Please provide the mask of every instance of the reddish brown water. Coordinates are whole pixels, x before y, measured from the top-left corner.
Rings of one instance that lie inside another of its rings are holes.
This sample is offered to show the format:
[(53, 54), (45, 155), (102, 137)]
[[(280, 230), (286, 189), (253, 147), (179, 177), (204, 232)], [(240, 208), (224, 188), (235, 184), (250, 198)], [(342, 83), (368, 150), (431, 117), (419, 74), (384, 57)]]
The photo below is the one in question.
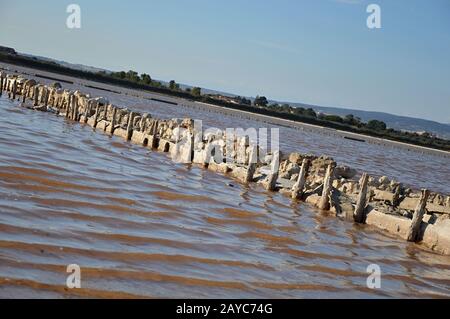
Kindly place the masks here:
[[(366, 226), (358, 226), (320, 213), (305, 204), (292, 202), (279, 193), (269, 193), (254, 184), (248, 188), (226, 177), (192, 166), (173, 163), (166, 154), (154, 152), (93, 130), (89, 127), (50, 114), (24, 109), (2, 96), (0, 104), (0, 297), (287, 297), (429, 297), (450, 296), (450, 257), (440, 256)], [(384, 174), (393, 172), (413, 184), (432, 183), (435, 188), (448, 190), (449, 162), (447, 158), (367, 145), (312, 133), (299, 137), (296, 130), (281, 128), (282, 147), (330, 154), (351, 164)], [(119, 105), (142, 109), (161, 117), (192, 116), (206, 120), (207, 124), (220, 127), (253, 125), (250, 121), (153, 102), (132, 97), (90, 90), (97, 96), (105, 95)], [(66, 266), (75, 263), (81, 266), (81, 289), (66, 289)], [(368, 289), (366, 285), (366, 267), (374, 263), (381, 267), (381, 289)], [(416, 176), (423, 176), (423, 180), (416, 181)]]

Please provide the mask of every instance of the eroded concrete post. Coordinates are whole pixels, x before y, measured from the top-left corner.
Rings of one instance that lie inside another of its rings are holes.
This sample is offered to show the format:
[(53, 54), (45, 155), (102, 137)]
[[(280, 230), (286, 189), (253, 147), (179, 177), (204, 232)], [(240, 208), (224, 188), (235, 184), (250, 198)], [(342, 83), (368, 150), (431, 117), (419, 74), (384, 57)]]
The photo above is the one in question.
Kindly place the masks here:
[(100, 106), (98, 102), (96, 102), (95, 112), (94, 117), (94, 123), (93, 127), (95, 128), (97, 126), (99, 115), (99, 113), (100, 109), (99, 111)]
[(1, 97), (3, 93), (3, 89), (4, 81), (3, 73), (0, 72), (0, 97)]
[(12, 98), (14, 101), (16, 97), (17, 85), (17, 81), (15, 78), (12, 83), (12, 89), (11, 87), (12, 94)]
[(303, 194), (306, 181), (306, 174), (309, 166), (309, 162), (307, 158), (303, 159), (299, 175), (297, 180), (292, 189), (291, 195), (292, 199), (296, 199), (300, 198)]
[(43, 102), (45, 107), (49, 106), (48, 105), (50, 94), (50, 90), (46, 87), (45, 86), (44, 96), (44, 100)]
[(104, 107), (105, 108), (104, 111), (103, 120), (107, 121), (108, 119), (108, 114), (109, 104), (105, 104)]
[[(29, 86), (25, 86), (23, 89), (22, 103), (25, 103), (26, 99), (27, 95), (28, 97), (29, 91)], [(0, 95), (1, 97), (1, 93)]]
[(400, 198), (401, 188), (402, 188), (401, 184), (400, 184), (395, 187), (395, 190), (392, 203), (394, 207), (398, 207), (398, 206), (400, 202)]
[(245, 181), (248, 182), (253, 182), (254, 175), (256, 171), (258, 157), (257, 154), (257, 147), (256, 145), (252, 145), (251, 147), (250, 145), (250, 152), (249, 156), (248, 165), (246, 172)]
[(150, 134), (152, 137), (151, 142), (148, 146), (153, 149), (153, 148), (157, 148), (158, 146), (159, 141), (157, 136), (158, 120), (154, 119), (156, 120), (152, 120), (151, 126), (150, 129)]
[(266, 188), (266, 189), (270, 191), (274, 191), (276, 189), (276, 185), (278, 177), (280, 160), (280, 152), (276, 150), (273, 154), (273, 156), (271, 164), (271, 171), (268, 177)]
[(70, 93), (67, 105), (65, 117), (67, 118), (71, 118), (71, 114), (73, 102), (74, 96), (75, 95), (71, 94)]
[(427, 202), (428, 198), (430, 194), (429, 190), (425, 189), (423, 189), (421, 193), (421, 196), (414, 213), (411, 224), (408, 230), (407, 241), (414, 242), (418, 242), (419, 238), (420, 229), (423, 217), (425, 213), (425, 209)]
[(181, 159), (183, 163), (192, 163), (194, 147), (194, 135), (188, 129), (187, 134), (187, 141), (183, 148), (182, 154), (181, 155)]
[(87, 103), (84, 114), (83, 122), (86, 123), (87, 123), (89, 117), (91, 112), (92, 102), (93, 101), (88, 100)]
[(109, 133), (113, 134), (114, 132), (115, 127), (116, 123), (116, 118), (117, 108), (113, 106), (111, 106), (112, 108), (112, 115), (111, 124), (109, 129)]
[(140, 123), (139, 124), (140, 132), (144, 132), (146, 127), (145, 128), (147, 117), (148, 119), (148, 114), (146, 113), (144, 113), (141, 117)]
[(33, 106), (38, 106), (39, 89), (38, 85), (35, 85), (33, 89)]
[(367, 195), (368, 183), (369, 177), (367, 173), (363, 173), (363, 174), (360, 181), (360, 191), (358, 195), (356, 206), (353, 215), (354, 221), (357, 223), (364, 223), (366, 216), (365, 212), (367, 203)]
[(68, 116), (67, 117), (72, 120), (74, 119), (75, 100), (77, 98), (73, 94), (69, 100), (69, 104), (68, 113), (67, 111)]
[(327, 168), (326, 173), (324, 180), (323, 185), (322, 195), (318, 205), (319, 209), (324, 210), (329, 210), (330, 208), (330, 196), (332, 188), (332, 180), (333, 168), (331, 164), (329, 164)]
[(131, 140), (131, 139), (133, 132), (133, 125), (135, 114), (134, 112), (130, 112), (129, 115), (128, 119), (127, 132), (127, 140)]
[(72, 120), (77, 121), (78, 121), (78, 98), (79, 97), (75, 96), (73, 98), (73, 113)]

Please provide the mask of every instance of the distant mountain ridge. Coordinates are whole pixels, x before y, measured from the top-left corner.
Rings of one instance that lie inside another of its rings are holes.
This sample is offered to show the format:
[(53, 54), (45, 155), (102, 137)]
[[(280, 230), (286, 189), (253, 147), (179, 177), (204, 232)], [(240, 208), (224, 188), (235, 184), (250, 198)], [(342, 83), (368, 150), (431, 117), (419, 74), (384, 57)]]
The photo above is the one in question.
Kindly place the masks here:
[(111, 71), (105, 69), (89, 66), (88, 66), (81, 64), (76, 64), (63, 61), (51, 58), (49, 58), (41, 56), (32, 55), (30, 54), (20, 53), (20, 55), (31, 58), (36, 58), (44, 61), (56, 63), (67, 68), (84, 71), (89, 72), (102, 72), (111, 73)]
[(436, 135), (443, 138), (450, 139), (450, 124), (445, 124), (430, 120), (405, 116), (401, 116), (383, 112), (358, 110), (349, 108), (327, 107), (311, 105), (299, 103), (290, 103), (294, 106), (308, 108), (310, 107), (317, 112), (321, 112), (327, 114), (332, 114), (342, 116), (352, 114), (357, 117), (361, 118), (362, 121), (366, 122), (370, 120), (379, 120), (385, 122), (388, 127), (390, 128), (415, 132), (425, 131)]

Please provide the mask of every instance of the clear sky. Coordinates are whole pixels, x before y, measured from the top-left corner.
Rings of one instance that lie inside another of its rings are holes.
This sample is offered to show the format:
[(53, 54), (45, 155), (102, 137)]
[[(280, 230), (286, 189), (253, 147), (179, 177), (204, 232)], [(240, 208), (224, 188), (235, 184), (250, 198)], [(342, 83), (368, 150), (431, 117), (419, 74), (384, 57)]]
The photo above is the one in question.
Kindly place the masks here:
[[(450, 0), (244, 0), (228, 0), (88, 1), (80, 0), (0, 1), (0, 45), (12, 46), (19, 51), (114, 70), (134, 70), (148, 73), (154, 78), (168, 81), (174, 79), (178, 82), (249, 96), (264, 95), (271, 99), (386, 112), (435, 120), (450, 124)], [(68, 29), (66, 8), (71, 2), (81, 5), (81, 29)], [(381, 6), (381, 29), (368, 29), (366, 7), (370, 2)]]

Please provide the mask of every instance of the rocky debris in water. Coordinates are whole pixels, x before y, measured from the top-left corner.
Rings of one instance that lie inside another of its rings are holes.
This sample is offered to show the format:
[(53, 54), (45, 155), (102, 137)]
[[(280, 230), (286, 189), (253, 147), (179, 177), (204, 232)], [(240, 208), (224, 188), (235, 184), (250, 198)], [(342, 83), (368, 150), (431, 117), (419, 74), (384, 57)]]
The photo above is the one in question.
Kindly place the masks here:
[(390, 181), (388, 177), (386, 176), (381, 176), (378, 180), (378, 184), (377, 188), (381, 190), (387, 190), (390, 183)]
[(401, 213), (402, 216), (408, 218), (408, 219), (412, 219), (413, 215), (412, 213), (408, 211), (402, 210)]
[(297, 174), (300, 172), (300, 168), (298, 164), (296, 163), (291, 162), (288, 160), (284, 160), (280, 165), (279, 173), (281, 178), (290, 179), (293, 174)]
[(338, 165), (340, 166), (336, 166), (334, 170), (334, 174), (336, 178), (341, 178), (350, 179), (356, 176), (357, 172), (356, 170), (347, 166), (343, 165)]

